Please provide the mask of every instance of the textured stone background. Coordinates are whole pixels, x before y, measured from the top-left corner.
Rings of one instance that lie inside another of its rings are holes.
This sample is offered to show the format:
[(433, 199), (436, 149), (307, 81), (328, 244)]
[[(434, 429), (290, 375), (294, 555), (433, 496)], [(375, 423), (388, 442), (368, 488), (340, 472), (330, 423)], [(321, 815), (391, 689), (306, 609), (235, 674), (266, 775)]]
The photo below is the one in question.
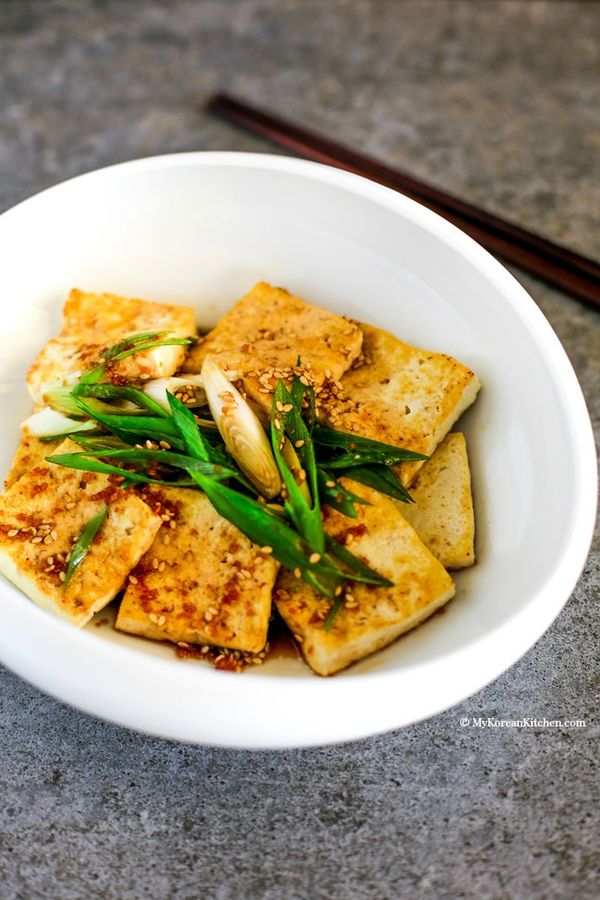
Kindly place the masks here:
[[(104, 724), (52, 701), (4, 670), (0, 672), (0, 897), (5, 898), (331, 898), (592, 898), (598, 875), (598, 725), (598, 553), (589, 562), (568, 606), (541, 641), (501, 679), (454, 710), (403, 731), (342, 747), (280, 753), (241, 753), (176, 745)], [(198, 105), (215, 87), (229, 88), (401, 166), (592, 256), (600, 257), (600, 5), (592, 2), (370, 2), (366, 0), (247, 0), (243, 2), (84, 2), (0, 2), (0, 210), (67, 176), (127, 158), (188, 149), (269, 149), (265, 144), (198, 112)], [(556, 329), (575, 366), (597, 424), (600, 404), (599, 315), (517, 271)], [(461, 730), (460, 716), (586, 718), (589, 727), (579, 730)]]

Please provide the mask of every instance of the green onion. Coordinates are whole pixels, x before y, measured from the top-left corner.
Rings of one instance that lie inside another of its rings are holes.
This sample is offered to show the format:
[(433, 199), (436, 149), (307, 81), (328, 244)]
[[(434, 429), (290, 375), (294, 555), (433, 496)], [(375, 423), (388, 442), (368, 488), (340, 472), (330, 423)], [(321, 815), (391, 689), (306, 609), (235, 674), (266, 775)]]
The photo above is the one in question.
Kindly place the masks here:
[(164, 440), (179, 450), (186, 449), (172, 417), (131, 416), (115, 414), (109, 415), (102, 414), (94, 410), (87, 401), (80, 397), (76, 397), (76, 403), (84, 413), (98, 422), (114, 435), (118, 437), (126, 443), (137, 443), (149, 439), (156, 442)]
[(331, 473), (321, 467), (317, 467), (317, 472), (320, 496), (322, 503), (335, 509), (345, 515), (352, 518), (356, 518), (357, 514), (354, 504), (371, 505), (363, 497), (350, 491), (339, 482), (335, 478)]
[(333, 557), (337, 561), (341, 561), (351, 572), (345, 573), (345, 577), (355, 581), (380, 586), (393, 586), (393, 582), (378, 573), (331, 536), (327, 534), (326, 539), (326, 545), (329, 556)]
[(210, 462), (212, 448), (210, 444), (200, 432), (193, 413), (177, 398), (172, 394), (168, 392), (167, 397), (171, 409), (174, 426), (180, 437), (188, 454), (194, 458)]
[(96, 536), (108, 513), (108, 506), (104, 506), (98, 514), (88, 521), (84, 527), (71, 552), (65, 574), (64, 588), (66, 588), (70, 582), (77, 569), (83, 562)]
[(342, 606), (343, 602), (343, 597), (341, 594), (335, 598), (333, 603), (325, 620), (324, 621), (324, 629), (327, 633), (331, 630), (334, 620)]
[(46, 457), (47, 462), (84, 471), (121, 476), (128, 482), (155, 484), (173, 487), (195, 487), (195, 483), (189, 480), (181, 481), (167, 481), (151, 477), (103, 462), (86, 454), (74, 453), (70, 454), (59, 454)]
[[(169, 415), (158, 402), (154, 400), (144, 392), (127, 386), (118, 386), (107, 383), (100, 384), (78, 384), (71, 390), (74, 397), (96, 398), (104, 400), (127, 400), (150, 412), (159, 417), (169, 417)], [(121, 411), (112, 408), (111, 412), (116, 413)]]
[(390, 496), (403, 502), (412, 503), (414, 502), (413, 498), (397, 476), (392, 470), (383, 465), (371, 465), (351, 468), (347, 473), (347, 477), (374, 489), (380, 493)]
[[(271, 416), (271, 441), (275, 458), (286, 488), (287, 496), (285, 503), (286, 510), (297, 528), (314, 552), (322, 554), (325, 548), (325, 540), (320, 509), (315, 456), (310, 434), (294, 401), (294, 394), (290, 393), (280, 379), (275, 387)], [(283, 436), (287, 435), (298, 452), (306, 472), (308, 485), (312, 500), (312, 507), (297, 483), (282, 454), (280, 447)], [(298, 402), (298, 393), (296, 392), (296, 402)]]
[(313, 429), (313, 440), (320, 446), (347, 451), (326, 461), (326, 466), (331, 469), (346, 468), (372, 463), (387, 465), (394, 465), (409, 461), (420, 461), (428, 459), (426, 455), (356, 435), (338, 431), (320, 426)]

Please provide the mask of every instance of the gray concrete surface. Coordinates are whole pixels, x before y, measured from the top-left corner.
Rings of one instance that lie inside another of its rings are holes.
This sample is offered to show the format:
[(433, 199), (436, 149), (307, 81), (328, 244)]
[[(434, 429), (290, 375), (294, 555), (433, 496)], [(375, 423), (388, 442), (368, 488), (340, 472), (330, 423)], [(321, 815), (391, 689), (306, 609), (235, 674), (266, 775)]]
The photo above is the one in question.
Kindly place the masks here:
[[(177, 745), (104, 724), (49, 699), (5, 670), (0, 671), (0, 897), (5, 898), (309, 898), (590, 898), (597, 895), (598, 864), (598, 553), (596, 548), (565, 611), (535, 647), (504, 676), (456, 709), (403, 731), (341, 747), (279, 753), (241, 753)], [(231, 89), (341, 138), (600, 259), (600, 5), (592, 2), (370, 2), (366, 0), (248, 0), (244, 2), (57, 2), (0, 2), (0, 209), (73, 174), (127, 158), (188, 149), (269, 149), (265, 144), (198, 112), (198, 104), (217, 86)], [(575, 365), (597, 426), (600, 407), (599, 315), (516, 271), (549, 318)], [(462, 716), (585, 718), (587, 728), (482, 729), (459, 726)]]

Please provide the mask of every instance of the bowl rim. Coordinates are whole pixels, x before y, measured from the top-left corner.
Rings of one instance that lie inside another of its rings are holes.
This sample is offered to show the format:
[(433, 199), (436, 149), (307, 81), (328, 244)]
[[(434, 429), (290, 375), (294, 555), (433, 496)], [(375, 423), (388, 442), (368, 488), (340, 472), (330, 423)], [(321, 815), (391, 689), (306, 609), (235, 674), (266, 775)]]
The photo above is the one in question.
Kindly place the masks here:
[(13, 638), (21, 631), (42, 646), (51, 641), (57, 654), (92, 657), (98, 670), (135, 669), (141, 684), (145, 676), (180, 684), (182, 689), (198, 680), (219, 694), (246, 704), (255, 693), (267, 693), (274, 702), (285, 695), (289, 704), (293, 695), (324, 698), (328, 708), (349, 691), (367, 702), (371, 690), (387, 691), (410, 674), (426, 672), (438, 682), (452, 666), (468, 671), (469, 678), (453, 677), (454, 690), (444, 689), (420, 711), (389, 717), (377, 727), (334, 716), (337, 726), (322, 729), (324, 737), (295, 735), (290, 741), (283, 735), (233, 735), (230, 729), (223, 729), (224, 736), (207, 737), (201, 728), (193, 729), (176, 715), (159, 728), (149, 716), (132, 714), (125, 709), (107, 710), (101, 696), (87, 694), (62, 675), (53, 676), (45, 665), (33, 662), (31, 654), (20, 655), (15, 643), (0, 639), (0, 657), (10, 668), (46, 692), (70, 704), (105, 719), (152, 734), (210, 745), (244, 748), (299, 747), (355, 739), (425, 719), (468, 698), (508, 669), (544, 634), (568, 600), (587, 558), (596, 516), (597, 474), (593, 433), (583, 394), (564, 348), (540, 309), (514, 276), (475, 241), (446, 220), (415, 201), (363, 177), (322, 164), (279, 155), (223, 151), (198, 151), (141, 158), (93, 170), (45, 189), (1, 214), (0, 223), (23, 214), (35, 213), (35, 206), (65, 191), (76, 191), (82, 183), (177, 167), (241, 167), (294, 174), (344, 189), (383, 205), (433, 234), (496, 285), (546, 361), (551, 361), (566, 418), (565, 426), (571, 429), (576, 462), (577, 489), (572, 496), (572, 528), (543, 585), (507, 620), (457, 649), (451, 649), (430, 660), (412, 664), (402, 671), (371, 671), (345, 678), (342, 672), (332, 679), (302, 678), (253, 672), (252, 678), (236, 678), (232, 685), (229, 675), (204, 667), (185, 667), (135, 648), (100, 640), (87, 630), (78, 630), (29, 603), (16, 605), (21, 593), (9, 585), (1, 587), (17, 620)]

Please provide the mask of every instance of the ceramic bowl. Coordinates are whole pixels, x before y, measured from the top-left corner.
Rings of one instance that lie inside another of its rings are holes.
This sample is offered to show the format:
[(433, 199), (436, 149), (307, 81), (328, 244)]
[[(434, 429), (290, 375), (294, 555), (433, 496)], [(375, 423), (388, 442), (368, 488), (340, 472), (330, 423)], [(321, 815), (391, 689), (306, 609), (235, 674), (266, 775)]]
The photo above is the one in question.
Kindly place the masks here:
[(309, 301), (387, 329), (409, 343), (453, 355), (475, 370), (483, 385), (477, 404), (461, 419), (472, 461), (477, 528), (477, 566), (456, 575), (457, 594), (446, 610), (384, 650), (330, 679), (316, 677), (297, 659), (281, 657), (241, 675), (216, 671), (201, 662), (177, 660), (171, 646), (144, 641), (93, 624), (81, 631), (37, 608), (8, 582), (1, 581), (0, 659), (15, 672), (45, 691), (81, 709), (125, 726), (184, 741), (235, 747), (287, 747), (343, 741), (400, 727), (437, 713), (473, 694), (513, 664), (546, 630), (569, 597), (584, 564), (592, 532), (596, 498), (595, 459), (589, 419), (576, 377), (556, 336), (530, 297), (500, 263), (452, 225), (409, 199), (354, 175), (308, 162), (276, 156), (229, 153), (192, 153), (134, 161), (81, 176), (37, 195), (0, 217), (0, 316), (2, 339), (0, 469), (6, 472), (18, 440), (18, 424), (31, 410), (23, 376), (36, 353), (58, 329), (64, 298), (71, 286), (195, 305), (200, 325), (208, 328), (258, 279), (285, 286)]

